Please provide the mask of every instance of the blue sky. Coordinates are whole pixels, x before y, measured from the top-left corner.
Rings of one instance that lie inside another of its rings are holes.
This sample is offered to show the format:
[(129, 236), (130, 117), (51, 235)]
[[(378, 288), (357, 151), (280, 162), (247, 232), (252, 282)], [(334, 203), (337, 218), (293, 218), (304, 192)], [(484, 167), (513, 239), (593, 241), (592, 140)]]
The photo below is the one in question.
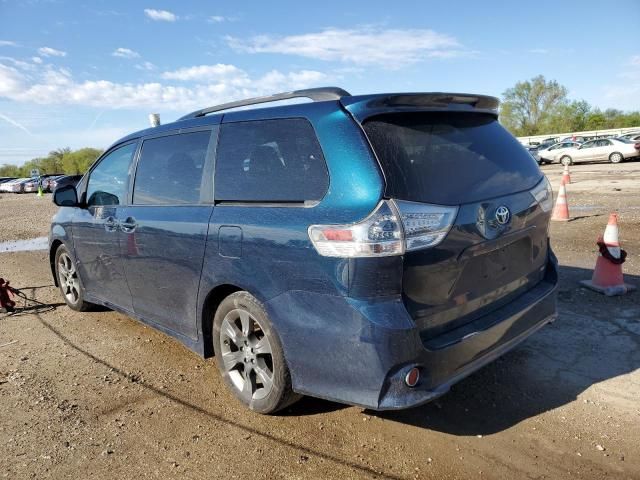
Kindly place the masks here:
[(311, 2), (131, 1), (0, 0), (0, 163), (20, 163), (59, 147), (107, 146), (121, 136), (147, 126), (147, 113), (158, 112), (166, 123), (191, 110), (245, 97), (314, 86), (338, 85), (354, 93), (393, 91), (459, 91), (498, 95), (518, 81), (542, 74), (567, 86), (571, 98), (583, 99), (600, 108), (640, 109), (640, 43), (637, 26), (640, 10), (639, 0), (562, 2), (395, 1)]

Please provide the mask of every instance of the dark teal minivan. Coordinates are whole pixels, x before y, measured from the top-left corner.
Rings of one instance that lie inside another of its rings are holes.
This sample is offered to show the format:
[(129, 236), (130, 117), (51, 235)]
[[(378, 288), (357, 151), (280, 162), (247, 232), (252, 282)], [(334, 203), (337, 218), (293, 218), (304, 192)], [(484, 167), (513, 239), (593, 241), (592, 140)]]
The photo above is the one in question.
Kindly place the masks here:
[[(241, 101), (200, 110), (173, 122), (129, 135), (113, 144), (94, 164), (77, 186), (58, 187), (53, 200), (61, 207), (50, 225), (50, 269), (69, 307), (80, 311), (100, 304), (136, 318), (172, 336), (204, 357), (214, 356), (226, 384), (244, 404), (260, 413), (273, 413), (305, 394), (378, 410), (414, 407), (444, 394), (451, 385), (506, 352), (556, 317), (557, 263), (549, 245), (548, 230), (552, 200), (550, 185), (529, 153), (497, 122), (498, 99), (479, 95), (443, 93), (413, 93), (352, 96), (338, 88), (318, 88)], [(260, 108), (260, 104), (301, 98), (311, 101)]]

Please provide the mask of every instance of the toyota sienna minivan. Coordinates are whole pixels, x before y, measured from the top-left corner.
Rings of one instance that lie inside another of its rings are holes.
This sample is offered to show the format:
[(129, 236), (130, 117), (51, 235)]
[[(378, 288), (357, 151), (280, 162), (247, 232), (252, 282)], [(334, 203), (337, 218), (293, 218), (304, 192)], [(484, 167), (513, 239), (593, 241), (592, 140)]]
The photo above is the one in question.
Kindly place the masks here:
[[(50, 260), (53, 276), (70, 308), (82, 311), (96, 304), (120, 311), (175, 337), (201, 356), (214, 356), (226, 385), (243, 404), (260, 413), (274, 413), (306, 394), (377, 410), (406, 408), (425, 403), (447, 392), (452, 385), (509, 350), (556, 317), (557, 262), (549, 246), (548, 229), (552, 199), (551, 187), (528, 152), (497, 122), (498, 99), (480, 95), (439, 93), (353, 95), (334, 87), (305, 90), (234, 102), (193, 112), (175, 122), (134, 133), (116, 142), (96, 161), (76, 187), (66, 186), (56, 190), (53, 201), (61, 207), (51, 222)], [(275, 100), (280, 104), (265, 109), (256, 106)], [(284, 104), (283, 100), (304, 98), (308, 101)]]

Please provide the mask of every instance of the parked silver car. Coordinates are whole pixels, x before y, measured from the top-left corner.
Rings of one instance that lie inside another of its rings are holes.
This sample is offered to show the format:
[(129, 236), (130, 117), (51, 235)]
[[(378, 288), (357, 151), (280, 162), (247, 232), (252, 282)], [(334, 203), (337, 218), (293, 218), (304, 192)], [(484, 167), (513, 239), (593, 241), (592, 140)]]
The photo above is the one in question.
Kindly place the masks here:
[(565, 141), (556, 143), (548, 147), (537, 152), (539, 159), (539, 163), (549, 163), (558, 162), (564, 152), (565, 152), (569, 149), (578, 147), (582, 144), (578, 142), (569, 141)]
[(30, 178), (20, 178), (12, 181), (7, 182), (0, 184), (0, 191), (6, 192), (17, 193), (23, 193), (23, 187), (24, 183), (30, 180)]
[(559, 159), (563, 165), (570, 165), (576, 162), (589, 161), (598, 161), (607, 160), (613, 163), (619, 163), (626, 159), (632, 158), (640, 156), (640, 143), (618, 138), (603, 139), (591, 140), (577, 147), (567, 149), (561, 155)]
[(22, 193), (33, 193), (38, 191), (38, 187), (40, 182), (37, 178), (32, 178), (27, 182), (23, 184), (23, 188)]
[(636, 142), (640, 141), (640, 131), (635, 131), (637, 132), (631, 132), (620, 136), (619, 138), (622, 138)]

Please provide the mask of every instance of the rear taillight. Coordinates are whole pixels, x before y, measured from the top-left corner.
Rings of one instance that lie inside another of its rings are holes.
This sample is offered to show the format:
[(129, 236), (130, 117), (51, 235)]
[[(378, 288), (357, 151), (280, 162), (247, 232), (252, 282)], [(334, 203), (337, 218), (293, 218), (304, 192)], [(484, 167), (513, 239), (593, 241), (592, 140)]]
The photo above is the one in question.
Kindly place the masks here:
[(635, 149), (640, 150), (640, 142), (636, 143), (635, 142), (634, 147)]
[(309, 236), (317, 251), (324, 256), (347, 258), (360, 257), (375, 257), (401, 255), (408, 251), (435, 246), (443, 240), (453, 224), (458, 208), (403, 201), (382, 200), (371, 215), (360, 222), (349, 225), (311, 225), (308, 230)]
[(553, 206), (553, 193), (551, 185), (546, 176), (544, 176), (542, 181), (531, 190), (529, 191), (534, 198), (536, 203), (540, 205), (541, 209), (545, 212), (549, 212)]
[(406, 201), (395, 201), (400, 214), (404, 231), (405, 247), (407, 251), (436, 246), (444, 239), (450, 230), (453, 224), (459, 207), (454, 207), (419, 203)]

